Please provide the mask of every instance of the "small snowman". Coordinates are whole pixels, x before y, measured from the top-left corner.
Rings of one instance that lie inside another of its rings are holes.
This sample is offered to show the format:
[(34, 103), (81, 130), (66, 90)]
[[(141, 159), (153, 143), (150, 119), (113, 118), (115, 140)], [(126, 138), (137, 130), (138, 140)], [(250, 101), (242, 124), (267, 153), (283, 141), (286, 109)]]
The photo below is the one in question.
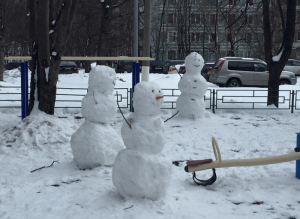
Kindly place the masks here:
[(117, 156), (118, 152), (125, 147), (121, 138), (111, 126), (109, 123), (115, 116), (117, 107), (115, 99), (113, 95), (114, 88), (116, 81), (116, 73), (111, 67), (96, 65), (91, 71), (89, 75), (88, 88), (88, 92), (82, 100), (82, 109), (81, 107), (82, 114), (85, 118), (85, 121), (82, 125), (71, 137), (71, 147), (73, 152), (75, 164), (76, 163), (80, 169), (90, 169), (102, 165), (112, 165), (116, 156)]
[(121, 133), (126, 149), (120, 151), (113, 166), (112, 180), (119, 193), (124, 197), (130, 197), (148, 198), (155, 201), (165, 195), (171, 175), (171, 162), (167, 162), (160, 154), (165, 143), (164, 121), (159, 116), (160, 109), (163, 103), (163, 93), (158, 85), (152, 82), (141, 82), (134, 87), (133, 102), (134, 111), (123, 124), (121, 128)]
[(178, 84), (178, 87), (181, 92), (181, 94), (178, 98), (176, 102), (176, 107), (179, 112), (179, 116), (186, 118), (190, 118), (195, 120), (198, 118), (209, 117), (210, 115), (205, 109), (205, 104), (204, 97), (207, 90), (207, 83), (205, 79), (201, 74), (201, 71), (204, 65), (204, 61), (201, 55), (195, 52), (191, 52), (185, 59), (185, 63), (186, 73), (182, 77)]

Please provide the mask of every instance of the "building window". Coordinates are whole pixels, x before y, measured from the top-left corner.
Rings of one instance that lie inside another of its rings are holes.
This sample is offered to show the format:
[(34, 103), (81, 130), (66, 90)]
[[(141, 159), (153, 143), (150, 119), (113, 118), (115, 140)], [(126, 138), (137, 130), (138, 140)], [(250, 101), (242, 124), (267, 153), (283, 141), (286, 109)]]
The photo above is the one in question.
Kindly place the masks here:
[(216, 34), (215, 33), (211, 33), (209, 39), (209, 43), (212, 43), (216, 41)]
[(228, 5), (236, 5), (236, 0), (228, 0)]
[(176, 32), (169, 32), (169, 42), (175, 42), (177, 37), (177, 36)]
[(197, 14), (195, 15), (196, 23), (199, 24), (201, 19), (201, 15), (199, 14)]
[(171, 24), (175, 24), (176, 22), (176, 14), (172, 13), (169, 13), (168, 16), (168, 23)]
[(199, 24), (200, 22), (201, 15), (199, 14), (191, 14), (191, 24)]
[(253, 22), (253, 15), (248, 15), (248, 19), (247, 22), (248, 24), (252, 24)]
[(244, 52), (243, 57), (250, 57), (251, 54), (250, 51), (244, 51), (243, 54)]
[(200, 40), (200, 33), (198, 33), (200, 32), (196, 33), (196, 39), (195, 39), (198, 43)]
[(168, 0), (168, 3), (172, 5), (175, 5), (176, 4), (176, 0)]
[(195, 40), (195, 33), (191, 33), (190, 36), (191, 43), (192, 42), (196, 41)]
[(168, 52), (168, 59), (172, 60), (176, 59), (176, 55), (175, 51), (171, 50), (169, 51)]
[(300, 38), (300, 32), (297, 32), (297, 39), (299, 42)]
[(252, 41), (252, 34), (250, 33), (246, 33), (245, 36), (246, 41), (249, 43)]
[(190, 0), (190, 4), (192, 5), (196, 5), (196, 0)]
[(234, 23), (235, 21), (235, 14), (228, 14), (228, 24), (230, 25)]
[(210, 17), (210, 25), (215, 25), (216, 23), (216, 14), (210, 14), (209, 19)]
[(249, 5), (253, 5), (253, 0), (247, 0), (247, 2)]

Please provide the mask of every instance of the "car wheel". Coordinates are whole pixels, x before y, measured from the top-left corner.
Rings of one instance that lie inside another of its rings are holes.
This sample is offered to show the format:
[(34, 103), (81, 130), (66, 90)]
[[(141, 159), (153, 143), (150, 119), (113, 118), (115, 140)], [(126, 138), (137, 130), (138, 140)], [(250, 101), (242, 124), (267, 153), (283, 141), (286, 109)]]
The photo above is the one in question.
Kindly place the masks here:
[(279, 81), (279, 85), (290, 85), (291, 84), (288, 80), (282, 79)]
[(227, 87), (241, 87), (241, 82), (237, 79), (230, 79), (228, 83), (227, 82)]

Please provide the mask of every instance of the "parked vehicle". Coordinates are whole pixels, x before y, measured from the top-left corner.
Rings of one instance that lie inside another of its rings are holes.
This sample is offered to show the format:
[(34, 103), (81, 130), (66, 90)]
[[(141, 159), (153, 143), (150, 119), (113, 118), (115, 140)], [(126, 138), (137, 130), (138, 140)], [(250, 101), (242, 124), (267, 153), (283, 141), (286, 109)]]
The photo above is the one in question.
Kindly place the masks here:
[(213, 66), (215, 63), (216, 62), (206, 62), (203, 67), (201, 71), (201, 75), (207, 80), (205, 81), (209, 81), (209, 73), (211, 73), (211, 70)]
[[(214, 62), (209, 62), (205, 63), (201, 71), (201, 75), (208, 81), (208, 76), (209, 78), (208, 72), (209, 68), (210, 70), (214, 64)], [(187, 73), (186, 72), (186, 70), (185, 65), (180, 65), (178, 66), (174, 66), (175, 70), (178, 69), (178, 73), (183, 74)], [(170, 69), (170, 71), (173, 71), (173, 69)], [(172, 65), (171, 68), (173, 67)]]
[(184, 64), (185, 61), (183, 60), (166, 60), (166, 63), (163, 69), (164, 73), (167, 74), (168, 74), (169, 70), (170, 72), (170, 67), (173, 66), (180, 64)]
[(164, 60), (153, 60), (155, 61), (150, 61), (150, 73), (164, 73), (164, 66), (166, 65), (166, 61)]
[(21, 63), (19, 62), (10, 62), (6, 64), (5, 63), (4, 68), (7, 70), (13, 70), (11, 69), (19, 68)]
[(134, 61), (125, 60), (121, 60), (123, 61), (117, 61), (115, 69), (116, 73), (132, 72), (132, 62)]
[(300, 61), (293, 59), (288, 59), (288, 60), (283, 70), (293, 72), (296, 76), (300, 76)]
[[(232, 87), (249, 86), (258, 86), (267, 87), (268, 83), (269, 74), (266, 63), (261, 60), (257, 59), (250, 58), (232, 57), (226, 57), (224, 58), (220, 58), (213, 67), (211, 75), (209, 77), (209, 81), (215, 84), (222, 86)], [(280, 78), (280, 84), (290, 84), (295, 85), (297, 81), (294, 73), (287, 71), (282, 71)]]
[(59, 69), (61, 74), (67, 74), (78, 73), (78, 68), (75, 62), (69, 61), (63, 61), (60, 63), (60, 67)]
[(185, 65), (181, 65), (179, 68), (178, 72), (181, 74), (185, 74), (186, 72), (186, 70)]

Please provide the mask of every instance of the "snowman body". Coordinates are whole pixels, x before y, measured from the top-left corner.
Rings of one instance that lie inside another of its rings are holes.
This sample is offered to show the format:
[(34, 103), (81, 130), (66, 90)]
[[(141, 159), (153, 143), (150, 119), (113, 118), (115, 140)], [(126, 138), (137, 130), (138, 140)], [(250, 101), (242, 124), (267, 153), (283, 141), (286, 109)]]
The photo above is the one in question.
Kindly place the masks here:
[(176, 102), (176, 107), (179, 112), (179, 116), (184, 118), (188, 118), (195, 119), (210, 115), (205, 111), (205, 104), (204, 97), (207, 90), (207, 83), (205, 79), (201, 74), (201, 70), (204, 64), (204, 61), (201, 55), (195, 52), (193, 52), (185, 58), (186, 73), (182, 77), (178, 84), (178, 87), (181, 92), (181, 94), (178, 98)]
[(125, 122), (123, 124), (121, 130), (122, 137), (126, 148), (119, 153), (115, 160), (113, 167), (113, 171), (112, 180), (119, 193), (124, 197), (131, 197), (148, 198), (155, 201), (165, 195), (171, 175), (171, 162), (166, 161), (160, 154), (165, 143), (164, 121), (159, 116), (160, 108), (163, 102), (163, 93), (157, 84), (150, 82), (141, 82), (135, 86), (135, 91), (133, 95), (133, 100), (134, 112), (127, 119), (130, 126)]
[(116, 103), (113, 96), (113, 92), (116, 80), (116, 74), (114, 70), (106, 66), (100, 66), (98, 65), (92, 69), (89, 75), (89, 81), (88, 92), (82, 101), (82, 114), (85, 118), (85, 122), (79, 128), (71, 137), (71, 146), (74, 157), (74, 160), (80, 169), (90, 169), (102, 165), (113, 165), (114, 160), (120, 150), (121, 150), (125, 147), (121, 138), (112, 127), (108, 124), (115, 115), (116, 113)]

